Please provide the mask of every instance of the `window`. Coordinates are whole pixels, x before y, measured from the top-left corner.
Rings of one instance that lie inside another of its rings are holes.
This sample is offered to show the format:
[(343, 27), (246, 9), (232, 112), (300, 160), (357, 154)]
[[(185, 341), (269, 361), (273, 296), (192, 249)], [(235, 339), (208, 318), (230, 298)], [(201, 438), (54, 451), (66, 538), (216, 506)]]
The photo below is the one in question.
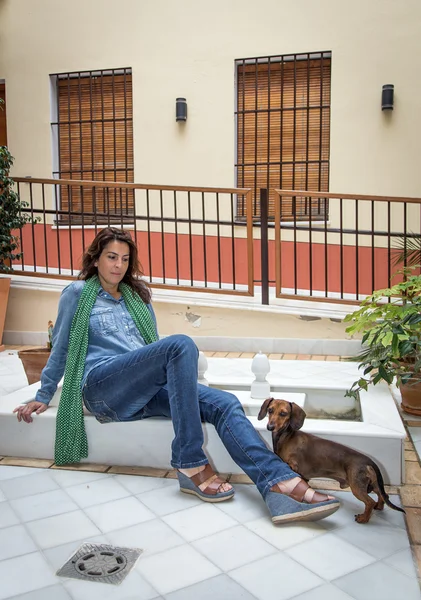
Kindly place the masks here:
[[(328, 191), (329, 185), (330, 119), (330, 90), (331, 56), (329, 52), (236, 60), (237, 88), (237, 109), (236, 114), (237, 136), (237, 187), (253, 188), (253, 215), (259, 217), (259, 200), (261, 188), (269, 189), (269, 217), (274, 217), (274, 188), (319, 191)], [(327, 202), (313, 200), (311, 204), (311, 216), (308, 199), (304, 197), (296, 198), (295, 208), (296, 218), (303, 220), (327, 218)], [(294, 216), (292, 198), (283, 198), (281, 215), (283, 220), (292, 220)], [(245, 218), (245, 206), (240, 204), (237, 209), (238, 218)]]
[[(57, 168), (53, 174), (63, 179), (88, 180), (115, 182), (133, 182), (134, 172), (133, 162), (132, 83), (131, 69), (125, 69), (81, 72), (54, 75), (57, 101), (57, 110), (56, 119), (52, 124), (54, 137), (57, 147)], [(61, 220), (81, 221), (85, 223), (119, 221), (134, 214), (134, 201), (133, 190), (114, 190), (107, 188), (86, 188), (61, 186), (60, 195), (60, 210), (69, 212), (69, 215), (61, 215)], [(70, 212), (81, 212), (80, 216), (70, 215)], [(84, 213), (95, 213), (90, 215)]]

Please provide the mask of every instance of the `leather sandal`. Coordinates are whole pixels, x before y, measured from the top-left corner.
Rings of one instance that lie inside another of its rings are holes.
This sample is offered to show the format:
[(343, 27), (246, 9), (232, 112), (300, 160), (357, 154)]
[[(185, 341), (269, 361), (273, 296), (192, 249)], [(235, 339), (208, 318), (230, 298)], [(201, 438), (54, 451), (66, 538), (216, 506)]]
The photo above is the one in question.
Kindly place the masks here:
[(295, 487), (288, 495), (284, 493), (269, 491), (266, 496), (265, 500), (272, 517), (273, 524), (279, 524), (298, 521), (313, 521), (321, 519), (331, 515), (339, 509), (341, 503), (336, 499), (322, 500), (326, 496), (315, 491), (309, 503), (305, 501), (306, 492), (311, 489), (306, 482), (302, 480)]
[[(293, 490), (285, 495), (286, 495), (300, 503), (314, 504), (324, 502), (326, 502), (326, 495), (318, 492), (312, 488), (304, 480), (300, 480)], [(306, 499), (306, 495), (308, 492), (312, 493), (311, 499), (309, 500)]]
[[(195, 495), (207, 502), (219, 502), (231, 499), (235, 493), (233, 489), (226, 491), (218, 492), (218, 490), (222, 484), (227, 483), (216, 474), (208, 463), (202, 471), (191, 477), (189, 477), (177, 470), (177, 475), (180, 486), (180, 491), (186, 493)], [(200, 485), (205, 483), (207, 484), (204, 490), (200, 489)]]

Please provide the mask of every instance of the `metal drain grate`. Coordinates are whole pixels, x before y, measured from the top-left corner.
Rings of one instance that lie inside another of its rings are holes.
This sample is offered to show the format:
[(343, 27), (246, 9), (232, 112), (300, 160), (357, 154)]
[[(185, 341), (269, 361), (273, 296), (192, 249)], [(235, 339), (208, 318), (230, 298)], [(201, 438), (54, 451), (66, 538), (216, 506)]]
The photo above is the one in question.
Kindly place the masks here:
[(142, 551), (141, 549), (116, 547), (104, 544), (100, 544), (84, 543), (66, 562), (55, 574), (58, 576), (85, 580), (88, 581), (97, 581), (117, 585), (123, 581), (135, 564)]

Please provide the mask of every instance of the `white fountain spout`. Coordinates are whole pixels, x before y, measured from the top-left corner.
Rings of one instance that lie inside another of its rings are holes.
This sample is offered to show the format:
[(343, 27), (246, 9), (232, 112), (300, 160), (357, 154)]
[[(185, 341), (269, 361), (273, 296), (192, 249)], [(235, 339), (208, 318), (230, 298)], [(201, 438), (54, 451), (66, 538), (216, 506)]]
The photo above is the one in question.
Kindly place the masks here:
[(258, 399), (265, 399), (270, 397), (270, 385), (266, 378), (266, 377), (270, 371), (270, 364), (267, 356), (260, 351), (254, 358), (252, 362), (251, 369), (256, 378), (251, 385), (251, 398)]
[(198, 364), (198, 383), (202, 384), (203, 385), (209, 386), (209, 382), (208, 381), (205, 377), (205, 372), (207, 371), (208, 367), (208, 363), (207, 359), (205, 355), (202, 351), (199, 351)]

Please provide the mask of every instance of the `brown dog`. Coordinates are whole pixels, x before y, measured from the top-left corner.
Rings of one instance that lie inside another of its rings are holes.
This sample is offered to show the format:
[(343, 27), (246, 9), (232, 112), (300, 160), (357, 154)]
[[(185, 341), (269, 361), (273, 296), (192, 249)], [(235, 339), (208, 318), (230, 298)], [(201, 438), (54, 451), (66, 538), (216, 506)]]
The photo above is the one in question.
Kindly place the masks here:
[[(404, 510), (392, 504), (384, 488), (383, 478), (379, 469), (375, 462), (365, 455), (341, 444), (330, 441), (299, 431), (303, 424), (306, 414), (303, 409), (296, 404), (283, 400), (269, 398), (263, 403), (258, 416), (259, 421), (268, 415), (267, 430), (272, 431), (273, 451), (296, 472), (306, 480), (317, 477), (324, 477), (333, 479), (339, 482), (341, 488), (350, 487), (355, 497), (362, 501), (365, 505), (365, 513), (354, 516), (357, 523), (368, 523), (373, 510), (383, 510), (385, 502), (392, 509), (404, 512)], [(368, 494), (374, 490), (378, 497), (377, 503)]]

